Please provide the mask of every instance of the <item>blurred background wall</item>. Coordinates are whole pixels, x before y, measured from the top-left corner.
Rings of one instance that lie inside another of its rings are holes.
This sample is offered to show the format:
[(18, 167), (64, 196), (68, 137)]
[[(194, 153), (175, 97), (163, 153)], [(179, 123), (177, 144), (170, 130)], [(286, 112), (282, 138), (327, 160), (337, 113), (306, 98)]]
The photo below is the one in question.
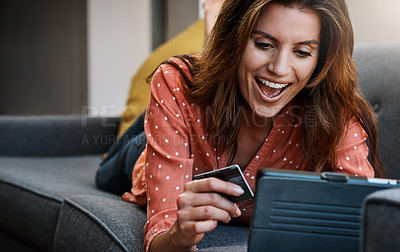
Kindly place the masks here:
[(400, 42), (400, 17), (399, 13), (400, 9), (400, 0), (381, 0), (377, 1), (373, 0), (347, 0), (349, 10), (355, 34), (355, 43), (376, 42)]
[[(128, 95), (131, 79), (142, 63), (156, 46), (180, 32), (202, 15), (201, 0), (42, 0), (38, 1), (24, 0), (1, 0), (0, 5), (0, 28), (1, 32), (0, 53), (0, 114), (67, 114), (88, 113), (92, 115), (118, 115), (123, 111)], [(400, 42), (400, 16), (397, 12), (400, 8), (400, 0), (347, 0), (354, 28), (356, 43), (377, 42)]]
[(87, 29), (86, 20), (87, 6), (85, 1), (77, 0), (42, 0), (38, 1), (20, 0), (0, 0), (0, 114), (61, 114), (80, 113), (82, 105), (87, 104), (88, 95), (87, 84)]
[(151, 51), (151, 1), (147, 0), (87, 0), (88, 6), (88, 25), (88, 106), (83, 108), (83, 113), (88, 113), (94, 115), (118, 115), (122, 112), (128, 96), (131, 78)]

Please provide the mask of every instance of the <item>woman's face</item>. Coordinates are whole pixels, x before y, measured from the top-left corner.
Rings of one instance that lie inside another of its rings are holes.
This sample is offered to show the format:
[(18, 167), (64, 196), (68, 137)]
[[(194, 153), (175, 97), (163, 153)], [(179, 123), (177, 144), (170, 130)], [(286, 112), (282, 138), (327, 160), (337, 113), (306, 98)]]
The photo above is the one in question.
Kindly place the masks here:
[(250, 37), (238, 68), (239, 87), (244, 98), (250, 107), (257, 116), (268, 118), (274, 117), (303, 89), (308, 82), (316, 66), (318, 58), (320, 37), (320, 20), (316, 13), (310, 10), (301, 10), (295, 7), (289, 7), (276, 3), (271, 3), (266, 5)]

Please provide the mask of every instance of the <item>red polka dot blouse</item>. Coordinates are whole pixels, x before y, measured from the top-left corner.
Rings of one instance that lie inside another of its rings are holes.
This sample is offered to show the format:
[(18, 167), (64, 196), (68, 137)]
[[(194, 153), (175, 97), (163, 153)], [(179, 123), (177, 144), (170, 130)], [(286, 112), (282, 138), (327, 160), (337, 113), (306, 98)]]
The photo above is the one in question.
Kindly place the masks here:
[[(185, 183), (191, 181), (193, 175), (222, 168), (227, 166), (227, 153), (218, 154), (216, 148), (208, 141), (207, 122), (203, 121), (205, 109), (186, 100), (182, 92), (183, 79), (178, 70), (168, 64), (162, 64), (156, 71), (151, 82), (150, 99), (145, 119), (145, 130), (148, 142), (145, 150), (136, 162), (133, 173), (133, 186), (132, 191), (123, 195), (123, 200), (140, 204), (147, 204), (147, 222), (144, 229), (145, 235), (144, 249), (146, 250), (155, 236), (168, 230), (176, 221), (177, 207), (176, 199), (183, 191)], [(299, 124), (303, 121), (297, 116), (293, 116), (295, 107), (291, 102), (280, 115), (275, 119), (273, 127), (263, 144), (247, 167), (242, 167), (245, 176), (250, 186), (254, 191), (255, 185), (255, 177), (258, 169), (267, 167), (280, 169), (303, 170), (309, 170), (301, 150), (301, 137)], [(374, 172), (367, 158), (368, 150), (366, 143), (367, 134), (356, 120), (351, 120), (348, 125), (345, 136), (337, 151), (338, 162), (334, 172), (342, 172), (351, 175), (373, 177)], [(253, 209), (252, 200), (238, 203), (243, 216), (233, 221), (242, 222), (249, 222)], [(173, 59), (189, 77), (189, 70), (181, 60)]]

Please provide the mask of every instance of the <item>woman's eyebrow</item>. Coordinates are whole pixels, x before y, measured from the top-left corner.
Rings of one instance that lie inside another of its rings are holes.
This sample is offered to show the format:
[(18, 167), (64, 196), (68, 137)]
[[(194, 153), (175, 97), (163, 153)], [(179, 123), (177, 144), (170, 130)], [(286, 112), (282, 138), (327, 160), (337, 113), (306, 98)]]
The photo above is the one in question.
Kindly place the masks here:
[(260, 35), (265, 38), (267, 38), (275, 42), (279, 42), (278, 41), (276, 38), (269, 34), (262, 31), (255, 29), (257, 30), (255, 30), (251, 33), (254, 34)]
[[(267, 38), (275, 42), (278, 42), (278, 39), (277, 39), (271, 35), (267, 33), (256, 29), (251, 33), (254, 34), (261, 35), (262, 37)], [(313, 39), (311, 40), (303, 41), (296, 44), (301, 45), (315, 45), (319, 46), (320, 45), (319, 41)]]
[(300, 45), (304, 44), (308, 45), (312, 45), (313, 44), (318, 46), (320, 45), (319, 41), (315, 40), (310, 40), (301, 42), (297, 43)]

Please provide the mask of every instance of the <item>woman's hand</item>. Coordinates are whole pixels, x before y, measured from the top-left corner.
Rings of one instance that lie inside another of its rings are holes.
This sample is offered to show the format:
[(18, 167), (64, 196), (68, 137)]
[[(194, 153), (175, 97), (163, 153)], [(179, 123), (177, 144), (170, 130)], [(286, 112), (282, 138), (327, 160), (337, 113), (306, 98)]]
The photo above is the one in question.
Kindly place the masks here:
[(205, 3), (204, 1), (203, 5), (205, 16), (205, 31), (206, 37), (208, 37), (214, 25), (218, 15), (221, 7), (224, 1), (225, 0), (205, 0)]
[(205, 232), (211, 232), (217, 225), (217, 221), (228, 223), (232, 217), (239, 217), (241, 213), (237, 205), (217, 193), (218, 192), (234, 196), (239, 196), (244, 193), (243, 189), (239, 186), (232, 183), (226, 182), (216, 178), (208, 178), (204, 179), (196, 180), (187, 183), (184, 188), (184, 192), (178, 196), (177, 203), (178, 207), (177, 220), (173, 227), (169, 230), (170, 240), (176, 246), (182, 246), (186, 247), (195, 246), (203, 237)]

